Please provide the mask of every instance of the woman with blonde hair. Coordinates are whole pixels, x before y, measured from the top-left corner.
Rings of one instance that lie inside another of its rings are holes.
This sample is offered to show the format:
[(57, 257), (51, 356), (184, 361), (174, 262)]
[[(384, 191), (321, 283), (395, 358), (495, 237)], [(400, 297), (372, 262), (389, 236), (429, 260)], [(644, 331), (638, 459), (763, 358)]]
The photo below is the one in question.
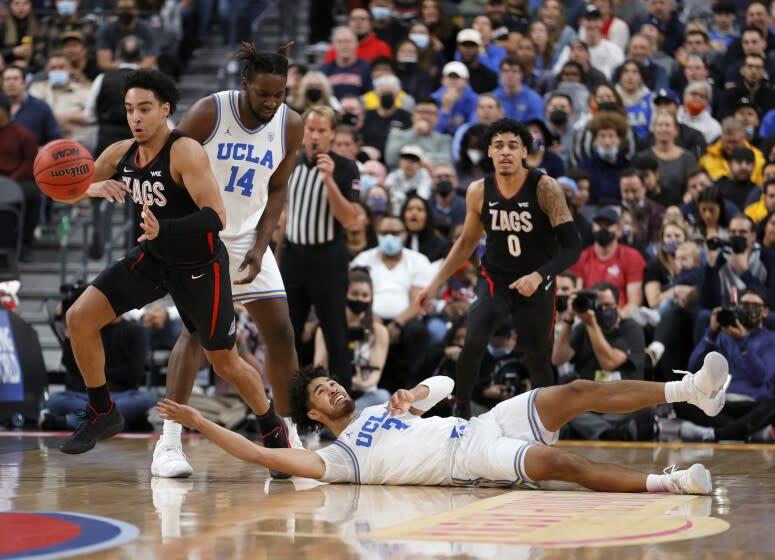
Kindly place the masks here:
[(336, 112), (340, 111), (341, 106), (337, 98), (333, 95), (333, 91), (326, 75), (318, 71), (309, 71), (304, 76), (299, 83), (297, 95), (294, 99), (293, 109), (302, 114), (311, 107), (317, 105), (322, 105), (330, 107)]
[[(538, 20), (542, 21), (546, 26), (548, 31), (549, 42), (554, 48), (554, 53), (559, 53), (577, 37), (576, 33), (570, 26), (566, 25), (566, 15), (564, 3), (559, 0), (545, 0), (543, 4), (538, 11)], [(556, 60), (552, 60), (551, 65), (553, 66)]]

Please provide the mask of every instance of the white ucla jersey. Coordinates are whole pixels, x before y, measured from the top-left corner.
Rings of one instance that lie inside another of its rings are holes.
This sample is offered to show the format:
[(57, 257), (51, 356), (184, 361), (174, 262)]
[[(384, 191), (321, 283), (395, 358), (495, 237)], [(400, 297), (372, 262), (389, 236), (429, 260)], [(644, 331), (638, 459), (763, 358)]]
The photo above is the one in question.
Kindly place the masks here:
[(286, 126), (288, 107), (283, 102), (271, 120), (255, 129), (248, 129), (239, 119), (238, 101), (239, 91), (231, 90), (213, 94), (217, 110), (216, 124), (210, 135), (203, 143), (214, 175), (219, 184), (227, 215), (226, 228), (219, 234), (226, 240), (254, 232), (267, 203), (269, 179), (286, 155)]
[(326, 482), (350, 482), (358, 484), (430, 485), (450, 485), (453, 452), (468, 423), (464, 420), (452, 417), (446, 418), (435, 417), (425, 418), (408, 413), (390, 417), (384, 404), (366, 408), (360, 412), (331, 445), (317, 452), (325, 462), (326, 472), (322, 480)]

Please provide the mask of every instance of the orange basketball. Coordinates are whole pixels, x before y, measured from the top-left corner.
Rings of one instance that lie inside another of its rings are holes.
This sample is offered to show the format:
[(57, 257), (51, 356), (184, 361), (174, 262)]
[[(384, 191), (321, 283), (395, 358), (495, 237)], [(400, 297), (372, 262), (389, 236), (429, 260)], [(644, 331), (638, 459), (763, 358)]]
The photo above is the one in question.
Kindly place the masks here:
[(40, 149), (34, 162), (33, 173), (38, 186), (46, 195), (55, 200), (63, 202), (69, 202), (81, 196), (90, 186), (95, 170), (94, 160), (88, 149), (78, 142), (70, 139), (61, 139), (50, 142)]

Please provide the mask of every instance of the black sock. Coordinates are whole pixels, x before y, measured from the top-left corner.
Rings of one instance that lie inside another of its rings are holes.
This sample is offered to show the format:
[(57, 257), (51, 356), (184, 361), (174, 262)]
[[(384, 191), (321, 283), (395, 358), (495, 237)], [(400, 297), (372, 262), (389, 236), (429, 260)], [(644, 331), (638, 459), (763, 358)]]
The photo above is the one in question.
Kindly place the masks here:
[(268, 410), (262, 415), (257, 415), (259, 425), (259, 429), (261, 433), (267, 433), (274, 429), (277, 425), (277, 419), (279, 418), (276, 414), (274, 410), (273, 405), (270, 401)]
[(100, 413), (104, 413), (109, 411), (111, 407), (111, 399), (107, 384), (103, 384), (102, 386), (93, 388), (86, 387), (90, 403), (96, 412)]

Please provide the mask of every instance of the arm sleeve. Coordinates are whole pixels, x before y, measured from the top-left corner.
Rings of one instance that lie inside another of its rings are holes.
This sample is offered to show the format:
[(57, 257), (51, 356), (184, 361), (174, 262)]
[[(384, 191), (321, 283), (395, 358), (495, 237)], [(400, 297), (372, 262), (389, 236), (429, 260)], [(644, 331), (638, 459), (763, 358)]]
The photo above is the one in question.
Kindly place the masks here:
[(198, 211), (183, 217), (163, 220), (159, 220), (159, 224), (160, 228), (158, 237), (167, 240), (174, 238), (188, 237), (194, 235), (211, 232), (217, 233), (222, 229), (223, 225), (217, 213), (210, 207), (203, 207)]
[(425, 385), (429, 390), (429, 394), (425, 399), (412, 403), (412, 408), (418, 409), (424, 412), (430, 409), (451, 393), (454, 387), (454, 382), (450, 377), (438, 375), (440, 376), (430, 377), (419, 383), (419, 385)]
[(581, 239), (574, 222), (571, 221), (560, 224), (553, 228), (558, 244), (558, 249), (555, 255), (546, 263), (537, 269), (543, 280), (549, 278), (567, 269), (577, 261), (581, 253)]

